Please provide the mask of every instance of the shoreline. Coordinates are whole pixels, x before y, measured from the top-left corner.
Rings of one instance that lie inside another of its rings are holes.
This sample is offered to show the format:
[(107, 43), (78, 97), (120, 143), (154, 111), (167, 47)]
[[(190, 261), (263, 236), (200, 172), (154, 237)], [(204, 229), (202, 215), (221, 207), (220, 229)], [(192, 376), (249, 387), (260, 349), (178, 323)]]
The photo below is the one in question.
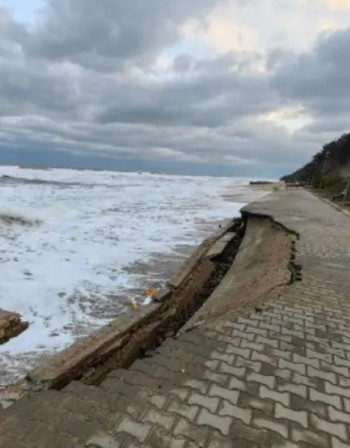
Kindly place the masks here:
[[(107, 173), (102, 176), (98, 173), (87, 177), (85, 173), (62, 172), (50, 178), (68, 182), (57, 188), (56, 184), (45, 184), (6, 186), (2, 189), (2, 213), (24, 217), (25, 225), (16, 221), (6, 224), (0, 219), (2, 254), (0, 259), (3, 275), (1, 306), (4, 310), (18, 312), (31, 324), (25, 333), (0, 347), (0, 383), (5, 384), (11, 382), (13, 377), (24, 372), (29, 364), (37, 363), (36, 358), (46, 359), (51, 353), (64, 349), (77, 339), (105, 325), (122, 312), (130, 310), (130, 300), (135, 300), (141, 305), (146, 300), (145, 291), (162, 286), (195, 246), (216, 229), (218, 219), (234, 217), (240, 206), (225, 201), (221, 196), (221, 191), (236, 189), (238, 179), (206, 179), (198, 178), (180, 179), (163, 176), (144, 176)], [(47, 173), (38, 173), (36, 178), (47, 180)]]
[[(136, 262), (124, 268), (139, 277), (142, 272), (144, 279), (143, 286), (131, 291), (130, 297), (138, 297), (142, 300), (143, 292), (150, 288), (154, 288), (158, 289), (166, 284), (170, 279), (180, 268), (183, 263), (185, 263), (197, 246), (197, 244), (192, 245), (176, 246), (170, 254), (156, 253), (145, 261)], [(47, 351), (31, 352), (15, 355), (11, 355), (10, 350), (7, 358), (6, 343), (3, 347), (2, 360), (2, 371), (6, 374), (3, 377), (3, 384), (0, 389), (5, 389), (25, 375), (28, 369), (32, 369), (46, 363), (54, 356), (62, 350), (54, 351)], [(237, 192), (223, 192), (222, 196), (225, 200), (242, 206), (251, 201), (259, 198), (266, 194), (263, 190), (259, 192), (249, 186), (237, 186)], [(227, 219), (222, 220), (197, 222), (197, 240), (201, 241), (223, 226)], [(117, 314), (121, 316), (133, 311), (133, 304), (128, 297), (122, 294), (117, 300), (121, 311)], [(95, 314), (106, 313), (105, 309), (100, 307), (96, 300), (92, 300), (91, 306)], [(77, 331), (75, 340), (81, 337), (85, 337), (98, 329), (93, 327), (89, 333), (84, 332), (81, 336)], [(109, 323), (107, 322), (99, 327), (101, 328)], [(22, 338), (27, 337), (24, 331)], [(114, 319), (110, 317), (109, 322)], [(140, 304), (142, 308), (142, 301)]]
[[(180, 249), (181, 254), (175, 264), (172, 259), (172, 254), (168, 254), (169, 265), (164, 268), (164, 259), (157, 254), (154, 259), (156, 265), (153, 265), (148, 262), (143, 263), (148, 272), (157, 272), (157, 264), (162, 266), (163, 272), (166, 271), (167, 279), (169, 285), (170, 278), (183, 269), (183, 266), (188, 264), (188, 259), (190, 261), (199, 246), (186, 246), (184, 255), (184, 248)], [(258, 195), (256, 190), (247, 186), (245, 187), (240, 187), (239, 192), (224, 196), (226, 200), (236, 203), (239, 202), (243, 206), (249, 201), (256, 199), (265, 195), (267, 193), (261, 189)], [(62, 351), (59, 351), (55, 353), (45, 353), (37, 355), (35, 365), (31, 369), (40, 369), (40, 366), (48, 365), (52, 360), (59, 355)], [(18, 374), (17, 379), (10, 381), (0, 389), (5, 397), (7, 392), (18, 389), (17, 385), (22, 383)], [(119, 315), (118, 320), (119, 318), (123, 320), (128, 319), (133, 320), (135, 316), (135, 312), (130, 305), (127, 310)], [(218, 221), (215, 226), (218, 231), (227, 223), (227, 219), (223, 221)], [(90, 335), (84, 336), (83, 340), (94, 335), (94, 331)], [(27, 390), (27, 384), (25, 387), (21, 386), (18, 388), (21, 390)], [(110, 325), (111, 323), (101, 327), (102, 330)], [(157, 284), (153, 280), (148, 283)], [(145, 307), (141, 305), (141, 313)], [(25, 360), (25, 354), (22, 358), (22, 362)], [(66, 349), (64, 351), (73, 346), (71, 345)], [(211, 239), (211, 237), (207, 237), (207, 239)], [(149, 273), (146, 277), (150, 277)], [(212, 226), (213, 222), (209, 225)]]

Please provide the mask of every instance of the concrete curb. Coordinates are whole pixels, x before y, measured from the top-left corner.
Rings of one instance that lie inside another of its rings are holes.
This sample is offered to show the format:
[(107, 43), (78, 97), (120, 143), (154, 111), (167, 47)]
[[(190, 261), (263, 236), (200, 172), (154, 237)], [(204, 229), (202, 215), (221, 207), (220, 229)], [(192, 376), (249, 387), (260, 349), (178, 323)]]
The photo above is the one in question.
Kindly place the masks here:
[(328, 199), (325, 198), (321, 196), (316, 195), (314, 192), (309, 190), (313, 195), (320, 199), (324, 202), (336, 209), (337, 211), (341, 212), (347, 216), (350, 217), (350, 212), (342, 208), (342, 207)]
[(191, 273), (195, 266), (201, 258), (205, 257), (208, 252), (213, 245), (229, 231), (232, 226), (233, 222), (232, 220), (211, 236), (203, 241), (194, 251), (178, 272), (175, 273), (174, 277), (170, 280), (169, 285), (172, 288), (179, 288)]

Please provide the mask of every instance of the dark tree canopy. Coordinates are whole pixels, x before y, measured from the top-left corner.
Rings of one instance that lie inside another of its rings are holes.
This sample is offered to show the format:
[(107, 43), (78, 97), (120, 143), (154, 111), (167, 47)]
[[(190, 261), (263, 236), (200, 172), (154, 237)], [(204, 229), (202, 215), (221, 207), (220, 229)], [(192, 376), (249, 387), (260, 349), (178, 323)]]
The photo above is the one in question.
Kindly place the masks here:
[(350, 174), (350, 134), (344, 134), (342, 137), (325, 145), (321, 151), (314, 155), (310, 162), (300, 169), (289, 175), (283, 177), (281, 180), (288, 181), (294, 181), (305, 182), (317, 186), (321, 183), (323, 178), (326, 182), (337, 183), (340, 189)]

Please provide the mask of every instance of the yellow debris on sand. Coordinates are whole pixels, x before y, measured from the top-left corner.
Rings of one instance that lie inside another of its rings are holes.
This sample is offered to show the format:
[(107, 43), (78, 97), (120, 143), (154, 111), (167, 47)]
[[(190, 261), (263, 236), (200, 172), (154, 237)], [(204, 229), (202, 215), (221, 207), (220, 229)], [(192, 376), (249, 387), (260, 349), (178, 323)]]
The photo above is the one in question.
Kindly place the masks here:
[(158, 290), (154, 288), (151, 288), (147, 290), (144, 294), (146, 297), (151, 296), (155, 296), (157, 294)]
[(134, 310), (138, 310), (140, 307), (140, 305), (135, 299), (131, 298), (129, 300), (128, 298), (128, 303), (131, 305)]

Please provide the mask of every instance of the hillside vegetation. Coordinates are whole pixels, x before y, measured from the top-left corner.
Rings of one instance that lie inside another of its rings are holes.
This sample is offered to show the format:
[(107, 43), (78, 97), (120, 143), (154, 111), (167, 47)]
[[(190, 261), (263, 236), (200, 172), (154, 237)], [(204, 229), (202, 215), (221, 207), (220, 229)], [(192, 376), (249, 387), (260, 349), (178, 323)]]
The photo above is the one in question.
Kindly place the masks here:
[(315, 154), (310, 162), (300, 169), (289, 175), (283, 177), (282, 180), (289, 182), (295, 182), (293, 181), (303, 182), (315, 188), (324, 188), (335, 194), (339, 194), (345, 189), (350, 173), (350, 134), (344, 134), (342, 137), (325, 145), (321, 151)]

